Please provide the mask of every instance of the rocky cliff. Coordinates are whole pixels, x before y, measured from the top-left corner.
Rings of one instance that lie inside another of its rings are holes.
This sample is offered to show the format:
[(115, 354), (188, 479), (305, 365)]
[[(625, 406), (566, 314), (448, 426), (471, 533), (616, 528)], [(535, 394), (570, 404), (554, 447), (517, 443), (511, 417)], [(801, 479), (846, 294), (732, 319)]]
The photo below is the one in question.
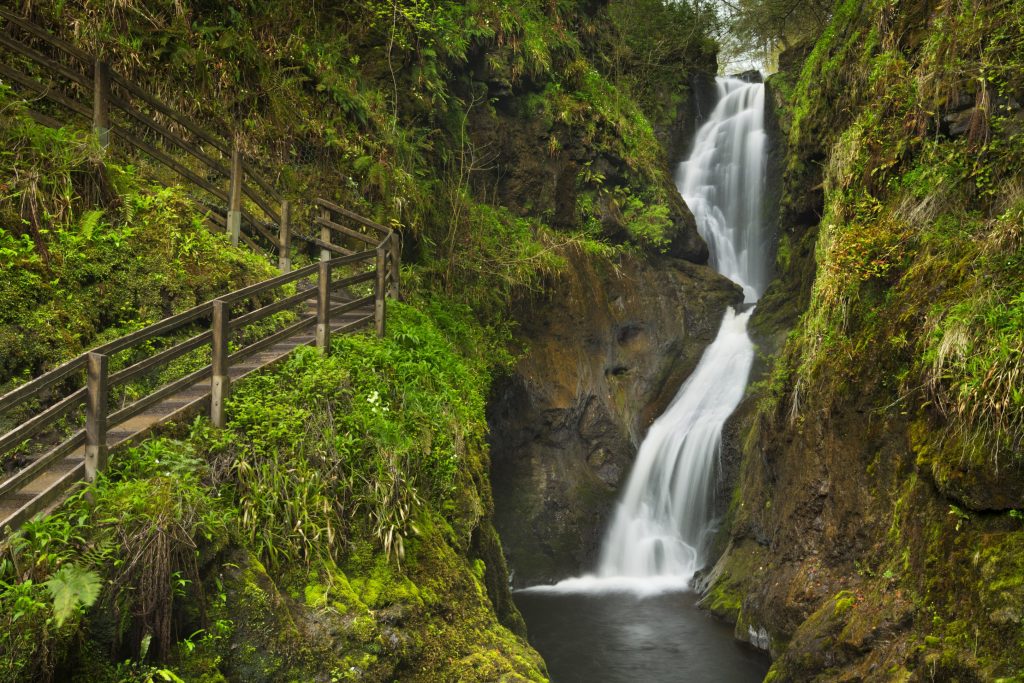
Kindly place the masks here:
[(666, 406), (714, 337), (726, 306), (742, 301), (740, 289), (708, 268), (668, 257), (650, 259), (630, 255), (611, 261), (582, 252), (571, 254), (571, 268), (550, 299), (521, 312), (519, 337), (528, 348), (512, 376), (497, 387), (488, 410), (497, 523), (517, 585), (551, 582), (592, 568), (604, 528), (646, 429)]
[(730, 508), (731, 534), (726, 552), (712, 572), (704, 605), (736, 622), (736, 635), (770, 651), (775, 658), (770, 680), (1018, 680), (1024, 673), (1022, 477), (1020, 359), (1024, 348), (1022, 218), (1022, 48), (1021, 3), (901, 2), (839, 2), (830, 26), (814, 47), (791, 56), (789, 71), (768, 81), (785, 142), (777, 280), (760, 304), (751, 328), (765, 352), (779, 351), (731, 425), (731, 445), (743, 464)]

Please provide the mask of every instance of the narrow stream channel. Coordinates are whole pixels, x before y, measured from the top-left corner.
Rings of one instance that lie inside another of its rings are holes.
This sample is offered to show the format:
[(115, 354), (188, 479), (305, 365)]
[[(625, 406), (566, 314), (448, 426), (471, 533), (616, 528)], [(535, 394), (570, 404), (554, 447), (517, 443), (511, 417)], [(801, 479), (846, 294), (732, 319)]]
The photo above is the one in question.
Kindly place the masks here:
[[(722, 427), (742, 398), (755, 351), (746, 330), (752, 309), (726, 312), (717, 337), (664, 413), (653, 423), (640, 448), (605, 540), (596, 573), (515, 592), (515, 598), (526, 620), (531, 642), (544, 657), (555, 682), (649, 683), (762, 680), (769, 666), (765, 656), (732, 640), (732, 629), (696, 609), (697, 596), (688, 589), (694, 574), (707, 564), (707, 545), (716, 528), (711, 496), (719, 470)], [(755, 304), (766, 285), (768, 251), (763, 227), (762, 208), (766, 152), (763, 85), (732, 79), (717, 79), (719, 101), (705, 124), (698, 130), (690, 158), (679, 165), (676, 185), (694, 214), (699, 231), (709, 246), (711, 266), (744, 288), (744, 304)]]

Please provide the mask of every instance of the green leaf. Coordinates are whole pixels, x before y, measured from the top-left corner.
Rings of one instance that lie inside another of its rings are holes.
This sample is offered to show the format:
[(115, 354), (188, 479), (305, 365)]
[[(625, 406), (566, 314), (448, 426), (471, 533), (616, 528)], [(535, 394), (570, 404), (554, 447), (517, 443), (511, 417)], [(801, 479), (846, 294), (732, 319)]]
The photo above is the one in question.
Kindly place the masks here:
[(87, 240), (92, 240), (95, 230), (99, 225), (104, 213), (104, 210), (89, 210), (84, 213), (80, 221), (80, 231), (82, 236)]
[(72, 564), (66, 564), (49, 580), (44, 584), (50, 592), (53, 599), (53, 611), (58, 629), (80, 606), (89, 607), (95, 603), (99, 595), (102, 583), (98, 574), (90, 570), (80, 568)]

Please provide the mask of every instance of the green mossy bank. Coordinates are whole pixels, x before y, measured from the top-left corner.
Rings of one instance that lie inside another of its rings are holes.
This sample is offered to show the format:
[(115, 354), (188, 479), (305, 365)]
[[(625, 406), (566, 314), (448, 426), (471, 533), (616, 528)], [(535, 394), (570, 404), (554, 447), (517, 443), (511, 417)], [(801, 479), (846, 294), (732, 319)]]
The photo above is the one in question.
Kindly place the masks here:
[[(217, 433), (203, 418), (117, 455), (109, 473), (48, 518), (30, 523), (16, 536), (3, 563), (3, 681), (52, 676), (56, 680), (312, 680), (409, 681), (545, 680), (543, 663), (523, 639), (523, 622), (509, 600), (505, 564), (492, 526), (483, 405), (494, 351), (467, 309), (423, 301), (418, 308), (394, 305), (387, 338), (359, 335), (335, 340), (330, 356), (302, 348), (277, 368), (239, 384), (228, 406), (228, 429)], [(51, 597), (64, 576), (69, 608), (63, 619), (55, 619)], [(97, 595), (80, 588), (90, 574), (103, 581)]]
[(731, 546), (713, 573), (706, 605), (737, 622), (737, 635), (773, 652), (772, 680), (1020, 680), (1024, 675), (1024, 581), (1019, 550), (1024, 538), (1024, 462), (1021, 449), (1024, 261), (1024, 98), (1024, 6), (1019, 2), (845, 2), (837, 3), (831, 24), (818, 41), (789, 56), (791, 68), (768, 81), (785, 149), (780, 214), (779, 279), (764, 297), (752, 324), (763, 350), (778, 353), (733, 425), (733, 440), (743, 452), (743, 470), (731, 505)]

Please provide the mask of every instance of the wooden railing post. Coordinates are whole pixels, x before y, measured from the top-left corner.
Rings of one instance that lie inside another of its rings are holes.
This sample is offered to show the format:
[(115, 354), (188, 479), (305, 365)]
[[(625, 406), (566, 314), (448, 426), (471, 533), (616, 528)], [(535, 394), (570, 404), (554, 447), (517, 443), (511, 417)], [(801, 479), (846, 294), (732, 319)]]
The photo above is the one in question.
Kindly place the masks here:
[(93, 123), (93, 127), (101, 146), (105, 148), (109, 145), (109, 132), (110, 128), (109, 113), (110, 87), (110, 71), (107, 63), (97, 58), (94, 65)]
[(396, 230), (390, 237), (390, 269), (391, 283), (389, 291), (389, 296), (397, 301), (400, 297), (400, 272), (401, 250), (401, 240)]
[(387, 258), (387, 244), (388, 240), (384, 240), (377, 248), (376, 253), (376, 275), (375, 302), (375, 310), (374, 314), (375, 318), (377, 337), (383, 337), (385, 333), (385, 318), (386, 310), (385, 297)]
[[(331, 229), (325, 225), (321, 225), (320, 232), (320, 241), (327, 243), (331, 243)], [(320, 261), (329, 261), (332, 257), (332, 253), (326, 249), (321, 249), (320, 256)], [(320, 211), (320, 216), (324, 221), (329, 221), (331, 217), (330, 211), (323, 207)]]
[(108, 357), (102, 353), (88, 353), (87, 368), (86, 436), (85, 457), (85, 476), (87, 481), (94, 481), (98, 473), (104, 470), (107, 464), (107, 419), (108, 385), (107, 379)]
[(222, 299), (213, 300), (212, 347), (211, 411), (211, 421), (214, 427), (219, 429), (224, 428), (226, 423), (225, 402), (230, 393), (230, 384), (228, 352), (230, 304)]
[(291, 206), (288, 200), (281, 201), (280, 216), (279, 247), (279, 268), (283, 274), (291, 271)]
[(227, 231), (232, 244), (237, 246), (240, 237), (241, 219), (242, 186), (243, 178), (242, 157), (236, 141), (232, 151), (229, 193), (229, 204), (227, 216)]
[(325, 354), (329, 352), (331, 331), (330, 326), (330, 301), (331, 279), (331, 263), (322, 260), (319, 265), (317, 310), (316, 347)]

